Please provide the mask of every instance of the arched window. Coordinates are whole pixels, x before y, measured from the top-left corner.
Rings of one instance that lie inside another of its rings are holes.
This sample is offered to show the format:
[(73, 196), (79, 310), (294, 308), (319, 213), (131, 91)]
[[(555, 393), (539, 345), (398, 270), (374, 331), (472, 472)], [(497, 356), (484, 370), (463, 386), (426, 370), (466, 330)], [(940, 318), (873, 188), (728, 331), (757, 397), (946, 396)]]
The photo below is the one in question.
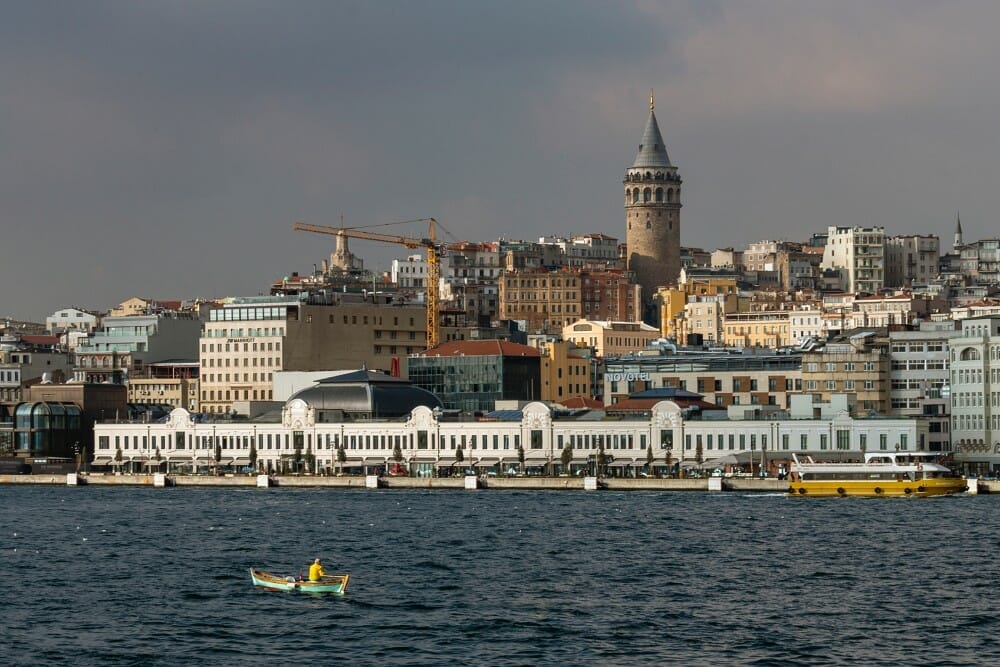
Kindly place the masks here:
[(659, 203), (663, 202), (663, 188), (657, 188), (655, 192), (655, 200), (658, 204)]
[(647, 171), (645, 174), (645, 180), (651, 180), (652, 176), (652, 173)]
[(651, 201), (651, 189), (649, 188), (645, 188), (643, 192), (643, 201), (647, 203)]
[(674, 192), (672, 188), (671, 188), (667, 190), (667, 202), (672, 204), (673, 200), (673, 192)]
[(979, 352), (973, 348), (967, 348), (962, 351), (960, 357), (961, 361), (968, 361), (979, 360), (980, 358)]
[(632, 191), (632, 202), (634, 203), (638, 203), (639, 201), (639, 189), (637, 188)]

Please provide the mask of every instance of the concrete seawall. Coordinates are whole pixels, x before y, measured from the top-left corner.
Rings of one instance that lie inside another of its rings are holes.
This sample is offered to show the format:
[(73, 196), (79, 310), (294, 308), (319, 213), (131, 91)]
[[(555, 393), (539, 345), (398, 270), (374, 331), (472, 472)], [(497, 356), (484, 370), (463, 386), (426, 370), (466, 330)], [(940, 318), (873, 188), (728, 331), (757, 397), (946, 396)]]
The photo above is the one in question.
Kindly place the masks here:
[[(708, 492), (709, 479), (602, 478), (599, 482), (600, 489), (615, 491), (647, 491)], [(478, 488), (494, 490), (584, 490), (584, 479), (580, 477), (490, 477), (478, 479)], [(366, 489), (366, 478), (359, 476), (327, 477), (300, 476), (270, 477), (270, 487), (307, 488), (339, 488)], [(258, 486), (256, 476), (225, 476), (171, 475), (166, 478), (167, 486), (184, 487), (233, 487), (252, 488)], [(465, 489), (465, 478), (381, 477), (378, 488), (387, 489)], [(723, 492), (758, 493), (784, 493), (787, 489), (787, 482), (774, 479), (724, 478), (722, 485)], [(154, 486), (154, 475), (80, 475), (76, 483), (80, 486)], [(67, 474), (52, 475), (0, 475), (0, 485), (34, 485), (67, 486)], [(1000, 493), (1000, 481), (979, 481), (979, 494)]]

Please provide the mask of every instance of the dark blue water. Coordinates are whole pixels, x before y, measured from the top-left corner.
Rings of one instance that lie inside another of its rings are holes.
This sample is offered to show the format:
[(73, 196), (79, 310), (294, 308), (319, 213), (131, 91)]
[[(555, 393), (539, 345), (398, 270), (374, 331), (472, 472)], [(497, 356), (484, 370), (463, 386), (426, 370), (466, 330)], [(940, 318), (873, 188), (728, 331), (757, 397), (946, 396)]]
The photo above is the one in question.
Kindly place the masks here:
[[(0, 487), (0, 664), (188, 665), (193, 664), (516, 665), (1000, 665), (1000, 622), (995, 612), (998, 569), (997, 497), (958, 497), (921, 500), (803, 500), (774, 495), (664, 493), (504, 492), (43, 488)], [(315, 556), (323, 557), (328, 572), (350, 571), (350, 591), (344, 598), (267, 592), (252, 588), (246, 568), (253, 565), (281, 574), (299, 574)]]

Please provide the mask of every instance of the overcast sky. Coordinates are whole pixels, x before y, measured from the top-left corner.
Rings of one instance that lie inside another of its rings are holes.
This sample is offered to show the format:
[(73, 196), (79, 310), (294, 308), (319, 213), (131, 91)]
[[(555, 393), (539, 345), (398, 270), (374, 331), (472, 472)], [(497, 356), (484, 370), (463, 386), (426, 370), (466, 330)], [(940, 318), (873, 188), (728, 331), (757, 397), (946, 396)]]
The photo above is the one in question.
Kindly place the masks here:
[[(66, 305), (104, 310), (131, 296), (171, 299), (257, 294), (291, 271), (307, 272), (329, 255), (333, 239), (289, 230), (294, 220), (349, 227), (434, 215), (456, 238), (474, 241), (600, 232), (625, 240), (622, 177), (634, 158), (648, 112), (648, 91), (655, 88), (657, 116), (672, 160), (684, 181), (682, 244), (709, 249), (767, 239), (803, 240), (831, 225), (884, 225), (887, 234), (937, 234), (949, 250), (959, 210), (967, 241), (998, 235), (995, 212), (1000, 198), (1000, 3), (896, 1), (568, 2), (184, 1), (57, 2), (31, 0), (0, 3), (0, 315), (38, 320)], [(370, 267), (385, 269), (402, 248), (353, 242)]]

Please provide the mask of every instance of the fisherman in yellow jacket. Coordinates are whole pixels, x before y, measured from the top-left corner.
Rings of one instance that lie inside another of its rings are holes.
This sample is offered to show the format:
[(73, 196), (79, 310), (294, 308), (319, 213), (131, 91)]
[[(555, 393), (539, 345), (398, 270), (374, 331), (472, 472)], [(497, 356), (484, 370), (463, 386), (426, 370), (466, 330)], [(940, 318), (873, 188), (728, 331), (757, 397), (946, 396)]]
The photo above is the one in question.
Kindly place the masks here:
[(309, 581), (316, 582), (321, 581), (325, 575), (320, 558), (316, 558), (309, 569)]

